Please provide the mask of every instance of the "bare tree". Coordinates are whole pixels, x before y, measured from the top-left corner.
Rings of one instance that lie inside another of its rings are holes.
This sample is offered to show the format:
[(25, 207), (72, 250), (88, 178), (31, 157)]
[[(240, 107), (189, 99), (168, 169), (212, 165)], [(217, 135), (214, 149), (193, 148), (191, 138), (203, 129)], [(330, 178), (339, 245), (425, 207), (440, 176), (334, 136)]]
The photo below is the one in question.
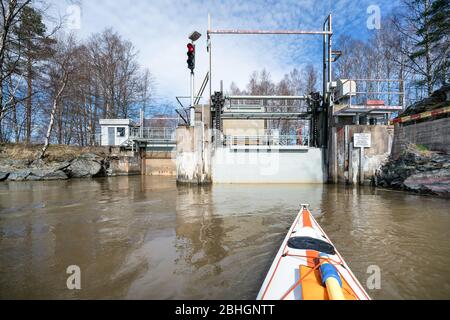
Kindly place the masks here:
[(20, 59), (20, 53), (14, 52), (13, 53), (14, 45), (17, 41), (14, 36), (13, 28), (19, 23), (21, 14), (25, 7), (31, 3), (31, 0), (1, 0), (0, 5), (0, 87), (0, 141), (3, 140), (2, 121), (6, 115), (6, 112), (15, 107), (14, 100), (16, 87), (10, 96), (6, 100), (4, 99), (3, 90), (5, 82), (15, 71), (17, 67), (15, 67)]
[(69, 36), (69, 39), (59, 39), (54, 55), (50, 61), (48, 68), (48, 77), (52, 99), (52, 107), (51, 109), (47, 132), (45, 138), (44, 145), (39, 156), (39, 159), (43, 159), (50, 143), (50, 139), (54, 124), (56, 113), (59, 107), (70, 78), (74, 72), (76, 64), (74, 63), (72, 58), (79, 49), (74, 40), (73, 36)]
[(235, 82), (232, 82), (230, 85), (229, 93), (232, 95), (241, 95), (242, 93), (242, 92), (239, 88)]
[(305, 68), (304, 73), (306, 93), (309, 94), (315, 92), (317, 89), (317, 85), (318, 75), (316, 70), (312, 64), (308, 64)]

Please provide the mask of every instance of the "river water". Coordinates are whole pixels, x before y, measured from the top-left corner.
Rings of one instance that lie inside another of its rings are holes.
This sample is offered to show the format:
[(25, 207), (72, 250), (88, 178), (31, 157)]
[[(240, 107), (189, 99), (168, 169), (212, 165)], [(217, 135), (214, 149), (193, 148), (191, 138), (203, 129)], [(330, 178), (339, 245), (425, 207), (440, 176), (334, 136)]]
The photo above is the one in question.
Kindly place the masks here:
[[(368, 267), (374, 265), (381, 269), (381, 289), (367, 290), (373, 299), (450, 299), (450, 213), (448, 200), (369, 188), (351, 188), (323, 185), (217, 185), (206, 188), (177, 187), (173, 178), (135, 176), (102, 179), (0, 184), (0, 299), (56, 299), (254, 299), (278, 249), (297, 213), (301, 203), (310, 203), (313, 213), (364, 286), (369, 278)], [(67, 268), (72, 265), (80, 266), (82, 290), (67, 290)]]

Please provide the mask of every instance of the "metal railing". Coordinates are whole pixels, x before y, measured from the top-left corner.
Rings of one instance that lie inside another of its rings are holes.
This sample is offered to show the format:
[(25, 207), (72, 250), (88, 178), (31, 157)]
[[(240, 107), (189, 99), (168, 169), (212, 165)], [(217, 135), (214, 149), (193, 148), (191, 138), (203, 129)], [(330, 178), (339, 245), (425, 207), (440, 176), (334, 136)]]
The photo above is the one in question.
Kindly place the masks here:
[(335, 94), (334, 101), (337, 102), (346, 104), (350, 107), (367, 106), (369, 101), (372, 100), (382, 101), (385, 106), (405, 106), (405, 94), (401, 85), (401, 81), (389, 79), (342, 79), (342, 82), (337, 86)]
[(253, 96), (244, 96), (240, 97), (236, 96), (227, 97), (227, 102), (225, 106), (225, 112), (245, 111), (249, 112), (253, 111), (260, 112), (299, 112), (306, 111), (308, 106), (308, 98), (304, 96), (269, 96), (265, 97)]
[(299, 139), (299, 137), (295, 135), (284, 135), (280, 136), (224, 136), (224, 145), (229, 146), (308, 146), (308, 139), (306, 138)]
[(309, 135), (291, 134), (281, 134), (268, 130), (261, 134), (245, 134), (225, 135), (221, 133), (216, 141), (221, 145), (229, 147), (298, 147), (309, 147)]
[(151, 141), (167, 141), (174, 142), (176, 139), (176, 128), (130, 128), (130, 139), (146, 140)]

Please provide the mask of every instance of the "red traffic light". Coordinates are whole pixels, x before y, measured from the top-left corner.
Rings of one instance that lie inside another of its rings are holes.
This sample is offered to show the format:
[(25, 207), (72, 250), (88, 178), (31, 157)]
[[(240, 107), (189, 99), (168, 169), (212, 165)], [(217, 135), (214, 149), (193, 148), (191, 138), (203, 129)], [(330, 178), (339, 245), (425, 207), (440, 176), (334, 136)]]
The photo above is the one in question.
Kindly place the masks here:
[(187, 46), (188, 50), (187, 54), (188, 58), (187, 63), (188, 63), (188, 67), (191, 71), (192, 73), (195, 68), (195, 46), (191, 43), (190, 42)]

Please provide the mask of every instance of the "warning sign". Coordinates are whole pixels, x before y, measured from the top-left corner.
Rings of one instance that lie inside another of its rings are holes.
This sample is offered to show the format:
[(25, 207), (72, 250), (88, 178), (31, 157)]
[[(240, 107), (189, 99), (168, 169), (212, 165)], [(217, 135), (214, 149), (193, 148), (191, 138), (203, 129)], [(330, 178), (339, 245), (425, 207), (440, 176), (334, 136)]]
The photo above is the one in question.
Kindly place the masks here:
[(370, 148), (371, 146), (371, 134), (369, 133), (355, 133), (354, 136), (354, 147), (357, 148)]

